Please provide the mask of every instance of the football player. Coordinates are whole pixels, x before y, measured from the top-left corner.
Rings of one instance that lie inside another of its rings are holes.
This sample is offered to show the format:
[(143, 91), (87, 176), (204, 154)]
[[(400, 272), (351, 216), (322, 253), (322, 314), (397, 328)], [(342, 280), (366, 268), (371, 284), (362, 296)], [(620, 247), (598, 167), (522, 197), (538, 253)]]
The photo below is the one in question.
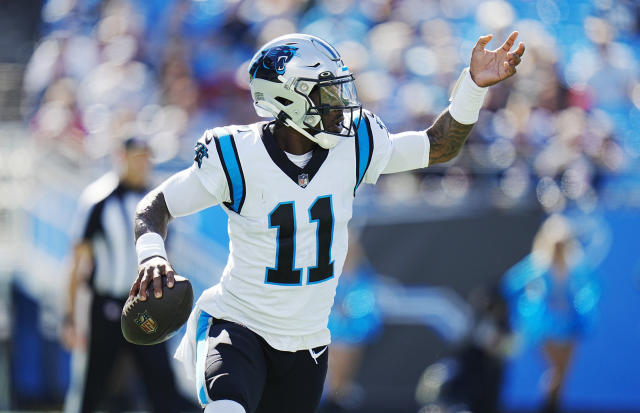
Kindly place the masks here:
[(172, 286), (174, 273), (162, 242), (170, 220), (220, 203), (228, 216), (230, 256), (220, 282), (202, 293), (187, 323), (187, 331), (176, 354), (195, 383), (198, 398), (207, 413), (289, 412), (294, 413), (314, 412), (320, 399), (327, 368), (327, 347), (331, 338), (326, 324), (347, 250), (347, 225), (351, 217), (353, 200), (361, 183), (374, 184), (380, 175), (421, 168), (456, 157), (476, 120), (488, 87), (513, 75), (525, 50), (523, 43), (510, 52), (518, 33), (514, 31), (500, 48), (493, 51), (484, 50), (492, 35), (480, 37), (472, 52), (470, 67), (463, 71), (454, 89), (451, 104), (427, 130), (391, 134), (377, 116), (363, 109), (357, 98), (353, 75), (333, 46), (318, 37), (302, 34), (285, 35), (265, 44), (253, 57), (249, 70), (251, 95), (258, 114), (275, 120), (240, 126), (234, 125), (207, 130), (197, 143), (194, 165), (170, 178), (140, 201), (135, 218), (136, 246), (140, 271), (130, 293), (145, 301), (150, 284), (156, 298), (161, 296), (161, 276)]

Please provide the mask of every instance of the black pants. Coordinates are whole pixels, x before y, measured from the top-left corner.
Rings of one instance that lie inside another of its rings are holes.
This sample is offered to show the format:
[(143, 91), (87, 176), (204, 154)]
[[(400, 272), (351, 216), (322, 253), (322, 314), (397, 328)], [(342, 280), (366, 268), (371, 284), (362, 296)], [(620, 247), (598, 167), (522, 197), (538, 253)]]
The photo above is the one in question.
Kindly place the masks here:
[[(209, 342), (205, 367), (205, 383), (210, 400), (233, 400), (242, 405), (248, 413), (314, 413), (320, 401), (328, 363), (328, 350), (326, 346), (314, 349), (315, 359), (308, 350), (293, 352), (280, 351), (273, 348), (261, 337), (247, 328), (229, 321), (214, 319), (209, 331)], [(228, 334), (228, 339), (220, 340)]]
[(94, 294), (91, 312), (91, 321), (86, 376), (82, 404), (82, 413), (93, 413), (102, 402), (112, 400), (112, 396), (105, 391), (107, 380), (111, 375), (116, 359), (124, 352), (130, 352), (139, 373), (143, 380), (146, 393), (146, 399), (153, 412), (175, 413), (179, 411), (179, 401), (183, 398), (176, 393), (174, 377), (169, 362), (169, 355), (165, 344), (150, 346), (140, 346), (129, 343), (122, 336), (120, 324), (120, 311), (124, 304), (124, 300), (116, 300)]

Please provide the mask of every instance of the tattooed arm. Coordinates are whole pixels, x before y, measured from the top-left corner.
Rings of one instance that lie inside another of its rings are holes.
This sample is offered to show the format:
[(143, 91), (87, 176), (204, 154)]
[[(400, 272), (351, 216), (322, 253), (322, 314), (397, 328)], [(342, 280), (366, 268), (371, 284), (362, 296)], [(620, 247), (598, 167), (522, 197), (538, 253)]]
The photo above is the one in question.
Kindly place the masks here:
[[(449, 109), (443, 112), (428, 130), (430, 145), (429, 164), (441, 163), (453, 159), (459, 152), (470, 132), (476, 120), (479, 106), (470, 105), (463, 100), (469, 101), (469, 97), (461, 96), (462, 102), (456, 96)], [(516, 74), (516, 67), (520, 62), (525, 49), (524, 44), (520, 43), (515, 51), (509, 52), (519, 33), (513, 31), (501, 47), (493, 51), (486, 50), (485, 47), (491, 39), (492, 35), (480, 37), (472, 52), (469, 73), (470, 77), (467, 82), (475, 85), (465, 90), (478, 96), (476, 103), (480, 105), (484, 96), (481, 92), (472, 90), (478, 87), (483, 88), (490, 86)]]
[(134, 226), (135, 240), (137, 241), (140, 236), (145, 233), (152, 232), (160, 234), (164, 238), (166, 238), (168, 224), (172, 218), (167, 206), (163, 193), (157, 189), (147, 194), (139, 203), (137, 207), (134, 219)]
[(215, 197), (202, 183), (196, 172), (201, 168), (191, 167), (175, 174), (155, 189), (146, 195), (138, 204), (134, 218), (134, 231), (137, 251), (140, 262), (138, 269), (138, 277), (131, 289), (130, 296), (138, 295), (141, 300), (146, 300), (148, 285), (153, 282), (154, 297), (162, 297), (162, 287), (161, 276), (167, 276), (167, 287), (172, 288), (175, 274), (166, 257), (163, 240), (166, 236), (169, 222), (175, 217), (186, 216), (222, 202), (228, 199), (227, 191)]
[(458, 154), (467, 138), (474, 124), (462, 124), (456, 121), (446, 109), (436, 120), (432, 126), (427, 131), (428, 137), (430, 142), (429, 161), (429, 165), (446, 162), (454, 158)]
[[(142, 235), (152, 233), (159, 234), (163, 239), (166, 238), (168, 224), (172, 217), (169, 211), (163, 194), (159, 188), (157, 188), (146, 195), (138, 204), (134, 218), (134, 234), (136, 242)], [(159, 255), (153, 255), (141, 261), (138, 267), (138, 276), (131, 289), (129, 295), (133, 296), (137, 294), (139, 298), (144, 302), (147, 298), (147, 288), (151, 282), (153, 286), (154, 296), (158, 298), (162, 297), (162, 276), (167, 276), (167, 287), (172, 288), (174, 284), (174, 277), (175, 273), (165, 256)], [(162, 243), (159, 238), (157, 243)]]

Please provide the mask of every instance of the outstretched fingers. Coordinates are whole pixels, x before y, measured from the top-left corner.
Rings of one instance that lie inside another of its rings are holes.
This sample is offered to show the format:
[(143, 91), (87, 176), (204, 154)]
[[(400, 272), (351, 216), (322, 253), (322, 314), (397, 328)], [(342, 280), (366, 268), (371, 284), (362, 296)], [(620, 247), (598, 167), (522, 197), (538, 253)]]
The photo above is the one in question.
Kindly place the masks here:
[(521, 57), (522, 57), (525, 51), (525, 47), (524, 43), (520, 42), (517, 49), (513, 53)]
[(506, 62), (507, 61), (510, 65), (517, 66), (521, 61), (521, 56), (514, 52), (511, 52), (507, 54)]
[(518, 35), (518, 31), (513, 31), (509, 36), (501, 47), (500, 49), (501, 49), (506, 52), (509, 52), (515, 41)]
[(478, 40), (473, 50), (482, 51), (492, 38), (493, 36), (492, 34), (488, 34), (490, 35), (481, 36)]
[(522, 56), (524, 52), (524, 44), (520, 43), (517, 49), (513, 52), (508, 52), (506, 58), (505, 62), (503, 64), (507, 74), (512, 76), (516, 71), (516, 67), (520, 64)]

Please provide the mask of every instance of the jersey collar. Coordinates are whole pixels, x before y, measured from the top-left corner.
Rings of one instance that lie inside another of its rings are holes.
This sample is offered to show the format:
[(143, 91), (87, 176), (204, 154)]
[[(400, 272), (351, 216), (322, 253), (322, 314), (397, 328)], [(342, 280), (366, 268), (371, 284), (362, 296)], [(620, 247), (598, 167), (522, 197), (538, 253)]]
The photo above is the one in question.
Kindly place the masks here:
[(312, 156), (304, 168), (300, 168), (290, 160), (279, 146), (269, 127), (273, 123), (266, 123), (262, 129), (262, 140), (269, 155), (275, 164), (291, 179), (298, 185), (304, 188), (308, 185), (320, 168), (327, 157), (329, 151), (317, 145), (313, 150)]

